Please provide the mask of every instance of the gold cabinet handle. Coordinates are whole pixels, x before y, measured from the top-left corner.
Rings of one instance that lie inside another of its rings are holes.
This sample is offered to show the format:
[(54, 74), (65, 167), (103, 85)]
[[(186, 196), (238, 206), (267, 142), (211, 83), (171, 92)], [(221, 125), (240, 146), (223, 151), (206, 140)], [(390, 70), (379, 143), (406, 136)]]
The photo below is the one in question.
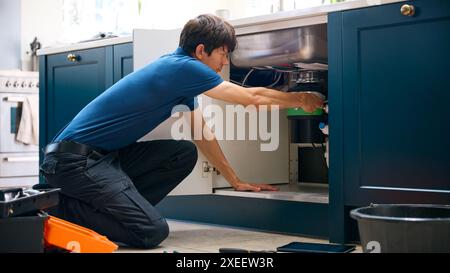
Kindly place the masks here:
[(413, 5), (405, 4), (403, 6), (402, 4), (400, 11), (402, 15), (407, 16), (413, 16), (415, 13), (415, 9)]
[(71, 53), (67, 55), (67, 60), (71, 62), (77, 62), (79, 60), (79, 56), (78, 56), (74, 54)]

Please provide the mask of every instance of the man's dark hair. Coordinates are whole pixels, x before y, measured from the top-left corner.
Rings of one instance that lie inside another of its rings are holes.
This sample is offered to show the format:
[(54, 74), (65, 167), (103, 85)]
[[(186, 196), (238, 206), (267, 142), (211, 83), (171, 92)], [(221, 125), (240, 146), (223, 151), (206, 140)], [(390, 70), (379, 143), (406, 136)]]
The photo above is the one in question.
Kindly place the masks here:
[(181, 33), (179, 46), (189, 54), (193, 54), (199, 44), (203, 44), (205, 47), (205, 51), (210, 55), (214, 49), (226, 46), (229, 52), (234, 51), (237, 43), (235, 33), (233, 26), (224, 20), (216, 16), (208, 14), (203, 14), (187, 22), (184, 27)]

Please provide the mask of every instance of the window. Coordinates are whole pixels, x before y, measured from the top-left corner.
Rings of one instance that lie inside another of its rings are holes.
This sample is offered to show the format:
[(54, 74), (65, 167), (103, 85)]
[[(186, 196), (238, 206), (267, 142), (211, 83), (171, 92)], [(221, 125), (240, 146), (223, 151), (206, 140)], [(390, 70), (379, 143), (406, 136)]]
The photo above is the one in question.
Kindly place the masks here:
[(214, 14), (217, 10), (224, 9), (229, 11), (229, 19), (235, 19), (268, 14), (280, 11), (285, 11), (346, 1), (344, 0), (94, 0), (93, 0), (63, 0), (63, 34), (62, 41), (75, 42), (92, 38), (101, 32), (117, 35), (130, 34), (134, 28), (163, 29), (170, 29), (181, 28), (190, 19), (200, 14), (207, 13)]
[(138, 0), (64, 0), (63, 9), (63, 23), (64, 29), (63, 40), (70, 41), (77, 41), (91, 38), (100, 32), (107, 33), (121, 34), (130, 33), (134, 25), (139, 14), (140, 2), (142, 2)]

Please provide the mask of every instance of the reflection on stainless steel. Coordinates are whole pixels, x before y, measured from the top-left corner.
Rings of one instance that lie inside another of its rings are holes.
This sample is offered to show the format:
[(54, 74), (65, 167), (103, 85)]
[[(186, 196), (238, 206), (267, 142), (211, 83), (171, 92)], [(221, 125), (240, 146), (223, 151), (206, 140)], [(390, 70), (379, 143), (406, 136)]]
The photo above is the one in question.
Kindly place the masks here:
[(326, 24), (318, 24), (320, 25), (306, 26), (298, 28), (279, 30), (268, 32), (239, 36), (237, 37), (238, 45), (236, 49), (231, 55), (231, 61), (235, 66), (242, 67), (267, 66), (275, 65), (290, 64), (298, 62), (311, 63), (315, 62), (322, 63), (327, 63), (327, 29)]

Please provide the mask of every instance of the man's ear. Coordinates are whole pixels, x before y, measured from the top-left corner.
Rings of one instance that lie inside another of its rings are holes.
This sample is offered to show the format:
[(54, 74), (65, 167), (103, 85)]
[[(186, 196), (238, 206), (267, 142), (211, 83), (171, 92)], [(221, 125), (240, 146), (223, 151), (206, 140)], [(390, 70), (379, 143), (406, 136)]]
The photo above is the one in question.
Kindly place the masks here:
[(198, 44), (196, 48), (194, 53), (194, 57), (200, 60), (202, 60), (204, 57), (206, 53), (205, 50), (205, 46), (202, 44)]

